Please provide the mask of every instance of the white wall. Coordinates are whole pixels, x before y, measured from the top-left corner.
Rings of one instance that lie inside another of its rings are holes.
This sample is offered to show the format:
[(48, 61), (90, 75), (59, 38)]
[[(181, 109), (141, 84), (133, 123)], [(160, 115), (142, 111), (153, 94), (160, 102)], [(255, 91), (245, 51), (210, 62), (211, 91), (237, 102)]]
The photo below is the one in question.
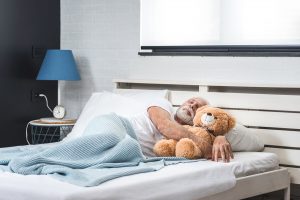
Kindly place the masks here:
[(69, 117), (77, 117), (91, 93), (95, 91), (110, 90), (113, 88), (112, 79), (116, 78), (177, 80), (186, 81), (190, 80), (194, 81), (201, 80), (229, 82), (256, 83), (300, 84), (300, 58), (294, 57), (205, 57), (198, 56), (176, 57), (164, 57), (160, 56), (156, 57), (151, 56), (147, 57), (138, 56), (139, 46), (139, 0), (61, 0), (61, 48), (73, 50), (80, 72), (82, 80), (75, 82), (60, 82), (60, 87), (61, 103), (67, 108)]

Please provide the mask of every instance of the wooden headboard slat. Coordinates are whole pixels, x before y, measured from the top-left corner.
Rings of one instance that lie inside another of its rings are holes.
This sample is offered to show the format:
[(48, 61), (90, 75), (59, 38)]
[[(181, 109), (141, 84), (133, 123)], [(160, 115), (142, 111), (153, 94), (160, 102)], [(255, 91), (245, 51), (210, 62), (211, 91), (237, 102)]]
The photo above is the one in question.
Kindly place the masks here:
[[(186, 91), (170, 90), (169, 97), (170, 102), (174, 105), (181, 105), (185, 100), (195, 96), (199, 96), (209, 100), (210, 104), (219, 107), (231, 108), (248, 109), (255, 109), (272, 110), (283, 111), (300, 112), (300, 95), (289, 95), (267, 94), (258, 94), (238, 93), (218, 92), (190, 91)], [(141, 91), (146, 89), (144, 89), (119, 88), (114, 90), (120, 93), (128, 91)], [(147, 89), (149, 91), (155, 91), (155, 89)]]
[(280, 164), (287, 165), (292, 165), (298, 167), (300, 167), (300, 157), (298, 156), (299, 152), (299, 150), (286, 149), (276, 148), (268, 148), (268, 147), (263, 151), (267, 152), (271, 152), (277, 154), (280, 159)]
[(218, 107), (234, 108), (247, 109), (257, 109), (272, 110), (287, 111), (300, 112), (300, 95), (284, 95), (262, 94), (233, 93), (211, 92), (198, 92), (176, 91), (170, 91), (170, 101), (175, 105), (179, 105), (187, 99), (195, 96), (199, 96), (204, 98), (208, 100), (210, 104)]
[(279, 146), (296, 147), (300, 148), (300, 131), (296, 131), (280, 130), (263, 129), (253, 128), (253, 133), (257, 135), (264, 143), (264, 144), (271, 145)]
[(237, 120), (238, 121), (247, 126), (262, 127), (278, 128), (287, 129), (296, 129), (300, 130), (300, 113), (296, 113), (274, 112), (264, 111), (242, 110), (233, 110), (225, 109), (234, 116)]

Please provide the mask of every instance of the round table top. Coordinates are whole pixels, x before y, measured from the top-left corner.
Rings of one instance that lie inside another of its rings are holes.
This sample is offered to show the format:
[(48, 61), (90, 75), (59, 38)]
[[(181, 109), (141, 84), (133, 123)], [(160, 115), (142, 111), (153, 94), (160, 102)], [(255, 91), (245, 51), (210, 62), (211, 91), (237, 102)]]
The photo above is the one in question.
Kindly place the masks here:
[(70, 126), (75, 125), (76, 121), (76, 119), (64, 119), (48, 118), (40, 118), (42, 119), (37, 119), (29, 122), (30, 125), (39, 126)]

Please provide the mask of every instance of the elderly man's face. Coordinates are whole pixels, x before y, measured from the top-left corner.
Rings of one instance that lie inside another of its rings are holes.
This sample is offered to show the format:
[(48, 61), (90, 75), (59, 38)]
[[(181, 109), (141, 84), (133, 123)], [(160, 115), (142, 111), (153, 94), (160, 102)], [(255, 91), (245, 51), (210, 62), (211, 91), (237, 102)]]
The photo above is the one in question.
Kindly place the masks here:
[(208, 104), (208, 102), (207, 101), (203, 99), (198, 97), (194, 97), (184, 102), (177, 110), (175, 116), (175, 120), (179, 123), (185, 125), (193, 125), (193, 119), (195, 115), (197, 109)]

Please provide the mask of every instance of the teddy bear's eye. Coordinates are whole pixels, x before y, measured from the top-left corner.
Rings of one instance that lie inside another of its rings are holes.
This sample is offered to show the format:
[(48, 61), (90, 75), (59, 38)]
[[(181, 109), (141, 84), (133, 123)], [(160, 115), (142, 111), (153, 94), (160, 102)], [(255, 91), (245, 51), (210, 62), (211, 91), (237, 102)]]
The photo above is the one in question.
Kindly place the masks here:
[(214, 117), (214, 119), (219, 119), (216, 117)]

